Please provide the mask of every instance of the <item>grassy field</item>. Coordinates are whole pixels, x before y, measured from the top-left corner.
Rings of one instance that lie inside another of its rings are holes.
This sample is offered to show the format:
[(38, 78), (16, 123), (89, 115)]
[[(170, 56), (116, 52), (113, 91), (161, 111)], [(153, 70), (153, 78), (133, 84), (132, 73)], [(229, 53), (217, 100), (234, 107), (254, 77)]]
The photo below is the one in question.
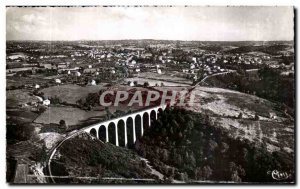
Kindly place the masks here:
[(103, 89), (103, 86), (99, 85), (95, 86), (87, 86), (83, 87), (76, 85), (72, 84), (69, 84), (65, 85), (54, 86), (40, 90), (44, 93), (44, 97), (48, 98), (51, 97), (57, 96), (62, 102), (66, 102), (70, 104), (76, 104), (76, 101), (82, 98), (84, 98), (90, 93), (94, 93), (99, 92), (100, 89)]
[(103, 116), (105, 116), (105, 111), (86, 111), (71, 107), (49, 107), (46, 111), (39, 116), (34, 122), (36, 123), (40, 123), (47, 124), (54, 123), (58, 124), (60, 120), (65, 120), (68, 125), (76, 125), (84, 122), (84, 121), (93, 119), (94, 120), (99, 120), (103, 119)]
[(263, 119), (269, 119), (269, 112), (276, 113), (278, 118), (286, 118), (283, 113), (283, 110), (278, 109), (278, 107), (273, 103), (267, 100), (257, 97), (256, 96), (225, 89), (217, 88), (202, 87), (198, 87), (194, 90), (196, 95), (195, 97), (194, 106), (190, 108), (199, 111), (209, 110), (214, 114), (220, 116), (238, 116), (241, 112), (245, 118), (254, 118), (255, 114), (259, 115)]
[[(285, 115), (283, 110), (279, 108), (273, 103), (269, 101), (255, 96), (220, 88), (196, 87), (196, 94), (194, 106), (186, 107), (186, 109), (207, 114), (210, 115), (212, 123), (216, 126), (228, 130), (232, 137), (235, 138), (247, 139), (247, 140), (260, 143), (265, 142), (270, 152), (275, 151), (283, 151), (290, 153), (294, 151), (294, 121)], [(270, 118), (268, 114), (271, 112), (276, 114), (276, 118)], [(255, 115), (259, 116), (259, 120), (254, 119)], [(240, 113), (243, 114), (241, 118), (238, 117)]]
[(169, 83), (167, 82), (173, 83), (177, 83), (191, 85), (193, 83), (192, 81), (181, 77), (175, 76), (179, 74), (177, 73), (169, 73), (161, 74), (150, 72), (143, 72), (138, 74), (139, 77), (151, 79), (159, 80)]
[(32, 77), (21, 77), (11, 76), (13, 77), (7, 76), (6, 78), (6, 82), (7, 88), (15, 87), (19, 87), (25, 85), (30, 85), (32, 86), (36, 84), (45, 84), (49, 82), (50, 81), (45, 79), (41, 76), (35, 75), (30, 76)]
[(31, 102), (38, 102), (38, 98), (29, 94), (30, 93), (25, 90), (18, 89), (16, 90), (10, 90), (6, 91), (6, 103), (8, 108), (12, 107), (16, 107), (16, 106)]

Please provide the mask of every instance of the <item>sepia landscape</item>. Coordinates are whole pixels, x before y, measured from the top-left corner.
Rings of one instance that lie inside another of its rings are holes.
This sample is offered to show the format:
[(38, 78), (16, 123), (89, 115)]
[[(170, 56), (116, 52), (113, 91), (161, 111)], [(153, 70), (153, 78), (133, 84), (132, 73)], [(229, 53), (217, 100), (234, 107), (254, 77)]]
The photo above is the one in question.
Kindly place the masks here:
[[(293, 7), (104, 7), (7, 7), (6, 76), (6, 179), (8, 183), (71, 184), (228, 184), (244, 183), (265, 184), (275, 183), (288, 184), (295, 184), (295, 69), (295, 64), (293, 24)], [(209, 36), (212, 38), (184, 38), (184, 36), (194, 36), (200, 32), (193, 27), (179, 32), (171, 27), (172, 14), (176, 22), (196, 25), (203, 20), (220, 31), (211, 35), (209, 31), (202, 32), (199, 36)], [(237, 26), (241, 31), (254, 32), (256, 37), (251, 39), (251, 33), (233, 34), (224, 29), (225, 25), (234, 26), (246, 22), (250, 25)], [(110, 24), (114, 19), (127, 24), (132, 21), (132, 28), (127, 32), (128, 25), (116, 24), (117, 33)], [(97, 19), (105, 19), (99, 28), (93, 23), (89, 29), (84, 22), (96, 22)], [(168, 18), (157, 26), (154, 21), (146, 16)], [(223, 23), (222, 27), (212, 21), (213, 17)], [(137, 27), (141, 28), (136, 34), (128, 35)], [(193, 14), (204, 11), (203, 17), (197, 17)], [(158, 28), (148, 29), (145, 22)], [(258, 14), (253, 18), (248, 18), (250, 12)], [(271, 19), (276, 13), (281, 19)], [(186, 91), (185, 96), (180, 96), (179, 91)], [(154, 33), (160, 37), (155, 38), (148, 33)], [(101, 35), (94, 34), (91, 30), (99, 31)], [(255, 26), (254, 30), (250, 29), (252, 22)], [(106, 36), (101, 30), (108, 30)], [(263, 16), (267, 22), (259, 20)], [(96, 15), (89, 16), (93, 10)], [(174, 14), (180, 10), (180, 16)], [(280, 23), (289, 24), (281, 27)], [(276, 30), (272, 27), (285, 28)], [(159, 94), (156, 99), (152, 94)], [(197, 20), (193, 24), (191, 18)]]

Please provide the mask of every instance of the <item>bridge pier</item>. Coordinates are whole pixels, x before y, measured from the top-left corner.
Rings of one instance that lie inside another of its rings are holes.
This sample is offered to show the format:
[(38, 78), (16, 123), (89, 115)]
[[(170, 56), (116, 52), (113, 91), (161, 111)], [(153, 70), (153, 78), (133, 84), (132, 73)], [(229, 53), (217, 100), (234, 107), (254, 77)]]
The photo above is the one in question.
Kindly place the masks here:
[(141, 115), (140, 114), (141, 118), (141, 135), (142, 137), (144, 133), (143, 124), (143, 116)]
[(98, 133), (98, 129), (96, 129), (96, 138), (99, 139)]
[(109, 126), (105, 126), (106, 130), (106, 142), (109, 142), (108, 127)]
[(135, 121), (134, 119), (132, 125), (133, 123), (133, 141), (135, 144), (136, 138), (136, 132), (135, 125)]
[(125, 122), (124, 124), (124, 133), (125, 137), (124, 135), (125, 138), (124, 142), (125, 140), (125, 146), (126, 148), (128, 144), (127, 131), (127, 127)]
[(116, 122), (115, 125), (115, 134), (116, 146), (119, 146), (118, 135), (118, 128)]

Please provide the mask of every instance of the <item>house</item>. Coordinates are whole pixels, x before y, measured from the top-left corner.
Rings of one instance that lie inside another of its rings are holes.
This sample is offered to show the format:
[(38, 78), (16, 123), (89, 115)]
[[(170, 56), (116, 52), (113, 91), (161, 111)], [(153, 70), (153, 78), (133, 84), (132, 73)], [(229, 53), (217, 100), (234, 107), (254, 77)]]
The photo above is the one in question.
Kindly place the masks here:
[(40, 85), (36, 84), (35, 87), (35, 89), (39, 89), (40, 87)]
[(81, 73), (77, 71), (76, 73), (75, 71), (75, 76), (80, 77), (81, 75)]
[(55, 79), (55, 82), (60, 84), (61, 82), (61, 80), (59, 79)]
[(195, 62), (193, 63), (197, 63), (197, 59), (198, 58), (194, 57), (191, 59)]
[(96, 81), (94, 80), (92, 80), (91, 83), (91, 85), (96, 85)]
[(47, 64), (43, 64), (44, 68), (47, 69), (55, 69), (57, 67), (49, 63), (45, 63)]
[(193, 65), (192, 63), (190, 66), (190, 69), (194, 69), (195, 67), (194, 63)]
[(129, 81), (128, 84), (129, 86), (133, 87), (134, 86), (134, 82), (133, 81)]
[(64, 69), (68, 68), (70, 63), (68, 62), (61, 62), (63, 63), (59, 63), (57, 66), (58, 69)]
[(113, 56), (110, 52), (108, 55), (107, 53), (107, 57), (108, 59), (112, 57)]
[(83, 73), (94, 73), (98, 70), (95, 68), (88, 68), (84, 69)]
[(135, 65), (136, 63), (135, 59), (134, 61), (133, 59), (131, 62), (131, 65)]
[(50, 105), (50, 101), (51, 100), (47, 99), (43, 101), (43, 105), (49, 106)]
[(269, 118), (272, 119), (277, 119), (276, 113), (272, 112), (269, 113)]

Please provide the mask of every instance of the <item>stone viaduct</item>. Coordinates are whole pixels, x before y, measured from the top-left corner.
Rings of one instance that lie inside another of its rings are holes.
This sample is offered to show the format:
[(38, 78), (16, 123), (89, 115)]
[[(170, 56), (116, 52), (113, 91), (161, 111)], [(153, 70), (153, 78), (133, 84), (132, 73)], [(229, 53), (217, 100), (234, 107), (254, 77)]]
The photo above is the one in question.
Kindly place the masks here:
[(156, 120), (161, 112), (164, 111), (167, 105), (162, 105), (153, 107), (126, 115), (116, 118), (99, 123), (84, 128), (84, 132), (88, 133), (94, 137), (103, 141), (104, 142), (109, 142), (118, 146), (126, 147), (134, 144), (137, 138), (143, 136), (144, 131), (151, 126), (154, 120)]

